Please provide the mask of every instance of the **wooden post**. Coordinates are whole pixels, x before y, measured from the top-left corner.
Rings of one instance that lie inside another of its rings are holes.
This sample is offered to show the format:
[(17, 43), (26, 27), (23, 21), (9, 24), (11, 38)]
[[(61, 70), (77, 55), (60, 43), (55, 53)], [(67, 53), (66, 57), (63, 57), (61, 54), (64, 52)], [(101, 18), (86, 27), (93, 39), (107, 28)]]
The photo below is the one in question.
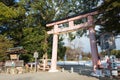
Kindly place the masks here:
[(59, 70), (56, 69), (57, 63), (57, 54), (58, 40), (58, 34), (57, 33), (58, 25), (55, 25), (54, 27), (54, 31), (55, 33), (53, 35), (53, 40), (52, 51), (52, 55), (51, 66), (51, 70), (50, 68), (49, 72), (57, 72)]
[(89, 27), (89, 35), (91, 48), (92, 58), (93, 66), (93, 70), (96, 71), (97, 64), (98, 60), (98, 52), (96, 40), (95, 35), (95, 33), (93, 21), (93, 17), (92, 16), (88, 16), (88, 23), (89, 21), (90, 25), (93, 25)]

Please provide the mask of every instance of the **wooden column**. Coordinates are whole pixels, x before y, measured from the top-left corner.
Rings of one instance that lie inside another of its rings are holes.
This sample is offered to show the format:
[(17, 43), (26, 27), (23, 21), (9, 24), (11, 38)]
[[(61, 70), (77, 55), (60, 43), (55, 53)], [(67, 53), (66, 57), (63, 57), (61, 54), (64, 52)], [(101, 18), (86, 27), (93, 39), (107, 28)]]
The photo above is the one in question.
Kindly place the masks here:
[(89, 35), (91, 48), (92, 60), (93, 64), (93, 68), (94, 72), (96, 67), (97, 67), (98, 57), (98, 52), (96, 40), (95, 35), (94, 25), (93, 21), (93, 17), (92, 16), (88, 16), (88, 21), (90, 25), (89, 30)]
[(52, 51), (52, 55), (51, 66), (51, 70), (50, 68), (49, 72), (57, 72), (58, 71), (57, 68), (57, 54), (58, 40), (58, 36), (57, 32), (58, 28), (58, 25), (54, 25), (54, 31), (53, 38)]

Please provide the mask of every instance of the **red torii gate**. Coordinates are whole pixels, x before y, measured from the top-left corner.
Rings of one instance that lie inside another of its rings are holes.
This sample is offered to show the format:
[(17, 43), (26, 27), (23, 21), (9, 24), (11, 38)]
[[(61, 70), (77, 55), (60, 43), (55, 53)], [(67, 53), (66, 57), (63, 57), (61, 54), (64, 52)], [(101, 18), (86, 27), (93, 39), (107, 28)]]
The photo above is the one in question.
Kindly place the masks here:
[[(53, 27), (53, 28), (52, 30), (47, 32), (49, 34), (53, 34), (53, 38), (52, 51), (52, 57), (51, 64), (51, 68), (49, 72), (55, 72), (58, 70), (56, 69), (57, 63), (56, 65), (57, 61), (57, 56), (58, 40), (58, 35), (62, 33), (68, 32), (75, 31), (82, 28), (85, 28), (89, 30), (90, 43), (91, 47), (92, 59), (93, 64), (93, 68), (94, 70), (97, 66), (97, 61), (99, 60), (98, 57), (98, 53), (96, 41), (95, 34), (94, 26), (95, 28), (94, 22), (93, 15), (99, 14), (97, 13), (99, 12), (95, 11), (93, 12), (88, 13), (73, 17), (70, 18), (57, 21), (56, 21), (46, 24), (47, 27)], [(80, 24), (75, 25), (74, 22), (75, 20), (79, 20), (83, 18), (87, 18), (87, 22)], [(67, 23), (67, 22), (69, 23), (69, 27), (63, 28), (62, 29), (58, 27), (60, 24)]]

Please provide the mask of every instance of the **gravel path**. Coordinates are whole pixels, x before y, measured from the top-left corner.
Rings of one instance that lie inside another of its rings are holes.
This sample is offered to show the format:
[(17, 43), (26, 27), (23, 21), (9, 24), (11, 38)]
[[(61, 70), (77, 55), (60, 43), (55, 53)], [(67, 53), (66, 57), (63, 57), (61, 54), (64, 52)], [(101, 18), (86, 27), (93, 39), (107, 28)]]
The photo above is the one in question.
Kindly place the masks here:
[(81, 75), (77, 73), (71, 73), (67, 71), (63, 72), (56, 72), (52, 73), (48, 72), (41, 72), (27, 73), (14, 75), (6, 74), (0, 74), (0, 80), (99, 80), (97, 78), (88, 76)]
[[(59, 68), (59, 72), (42, 72), (44, 71), (35, 72), (20, 74), (15, 74), (17, 75), (10, 74), (0, 73), (0, 80), (120, 80), (120, 79), (113, 79), (107, 78), (103, 77), (105, 78), (99, 78), (93, 77), (89, 74), (92, 72), (92, 68), (84, 66), (78, 65), (58, 65), (60, 66)], [(71, 68), (73, 68), (73, 72), (71, 74)], [(64, 70), (64, 72), (61, 71)]]

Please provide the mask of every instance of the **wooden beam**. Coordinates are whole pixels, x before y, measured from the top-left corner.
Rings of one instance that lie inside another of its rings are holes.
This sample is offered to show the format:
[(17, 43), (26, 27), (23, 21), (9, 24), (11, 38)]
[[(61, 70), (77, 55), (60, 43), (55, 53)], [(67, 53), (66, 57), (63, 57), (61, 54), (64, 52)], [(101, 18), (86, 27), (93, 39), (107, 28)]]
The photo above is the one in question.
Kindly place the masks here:
[(81, 28), (87, 28), (92, 25), (89, 24), (89, 22), (86, 22), (86, 23), (75, 25), (71, 27), (64, 28), (62, 29), (63, 28), (58, 28), (56, 32), (53, 28), (52, 30), (47, 32), (48, 34), (52, 34), (57, 33), (57, 34), (70, 32), (78, 30)]
[(90, 15), (94, 15), (98, 14), (98, 11), (94, 11), (96, 12), (93, 12), (81, 15), (67, 19), (66, 19), (59, 21), (53, 22), (45, 25), (48, 27), (61, 24), (64, 23), (76, 20), (84, 18)]

